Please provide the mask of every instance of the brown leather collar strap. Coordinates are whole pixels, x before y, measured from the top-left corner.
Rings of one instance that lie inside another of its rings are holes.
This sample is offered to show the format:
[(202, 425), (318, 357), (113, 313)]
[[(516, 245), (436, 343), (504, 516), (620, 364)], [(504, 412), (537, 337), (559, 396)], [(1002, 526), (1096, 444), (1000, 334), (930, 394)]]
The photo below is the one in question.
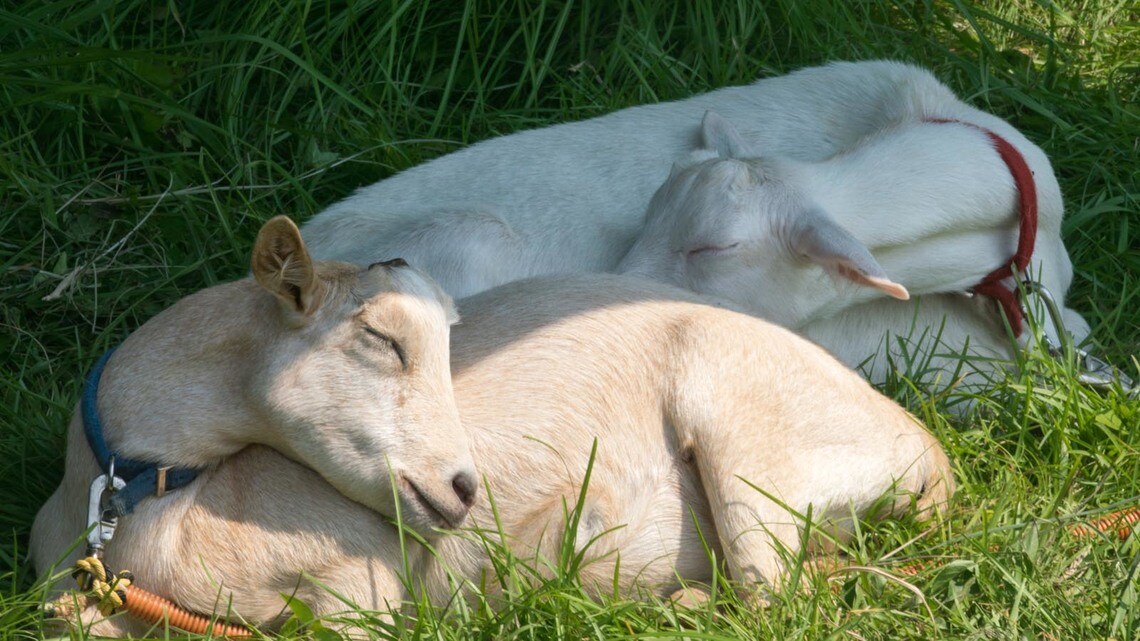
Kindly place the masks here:
[(930, 118), (927, 122), (965, 125), (980, 130), (988, 136), (1002, 159), (1010, 170), (1019, 193), (1019, 236), (1016, 252), (1008, 263), (989, 273), (972, 289), (974, 293), (994, 298), (1004, 310), (1014, 336), (1020, 336), (1023, 330), (1024, 320), (1023, 313), (1016, 294), (1004, 281), (1014, 276), (1014, 269), (1020, 275), (1025, 273), (1034, 249), (1038, 220), (1038, 203), (1033, 173), (1022, 155), (1009, 141), (992, 131), (978, 125), (953, 119)]

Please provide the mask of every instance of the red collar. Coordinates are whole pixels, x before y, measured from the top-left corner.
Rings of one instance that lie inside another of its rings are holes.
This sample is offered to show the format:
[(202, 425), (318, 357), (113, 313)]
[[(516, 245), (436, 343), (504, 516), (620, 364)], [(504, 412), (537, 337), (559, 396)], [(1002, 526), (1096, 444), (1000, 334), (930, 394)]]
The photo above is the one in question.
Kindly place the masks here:
[(973, 293), (994, 298), (1003, 309), (1014, 336), (1020, 336), (1024, 323), (1024, 316), (1016, 292), (1003, 282), (1014, 275), (1014, 269), (1020, 275), (1024, 275), (1033, 252), (1038, 222), (1037, 194), (1032, 172), (1022, 154), (1006, 139), (994, 132), (978, 125), (953, 119), (931, 118), (926, 122), (960, 124), (975, 128), (986, 134), (1009, 169), (1019, 193), (1019, 235), (1017, 249), (1009, 262), (991, 272), (972, 288)]

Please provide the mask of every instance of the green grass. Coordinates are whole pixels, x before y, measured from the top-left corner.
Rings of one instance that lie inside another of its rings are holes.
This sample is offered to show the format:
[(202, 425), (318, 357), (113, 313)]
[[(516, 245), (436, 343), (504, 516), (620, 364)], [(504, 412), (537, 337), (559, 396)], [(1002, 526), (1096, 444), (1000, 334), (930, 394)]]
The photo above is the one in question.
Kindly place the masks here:
[[(238, 3), (96, 1), (0, 3), (0, 349), (7, 357), (0, 386), (0, 637), (39, 638), (30, 604), (38, 599), (24, 554), (31, 519), (61, 477), (64, 430), (86, 369), (100, 353), (171, 302), (199, 288), (243, 275), (259, 223), (284, 212), (301, 221), (358, 187), (474, 141), (546, 124), (586, 118), (631, 105), (671, 99), (835, 59), (891, 57), (927, 65), (971, 103), (1009, 119), (1049, 154), (1062, 184), (1068, 214), (1064, 234), (1077, 271), (1069, 301), (1092, 322), (1094, 349), (1136, 375), (1140, 295), (1140, 11), (1131, 0), (946, 2), (727, 2), (715, 0), (669, 3), (649, 0), (424, 2), (411, 0), (317, 4), (260, 0)], [(1140, 540), (1073, 539), (1064, 525), (1140, 500), (1140, 402), (1083, 390), (1064, 369), (1036, 359), (1013, 380), (995, 382), (969, 417), (949, 418), (941, 401), (899, 379), (887, 389), (925, 419), (952, 455), (961, 487), (950, 521), (927, 533), (914, 523), (885, 523), (860, 533), (848, 551), (859, 570), (782, 591), (771, 608), (757, 612), (726, 596), (708, 608), (682, 612), (658, 603), (588, 598), (571, 571), (537, 576), (503, 552), (504, 597), (494, 611), (482, 600), (438, 612), (423, 607), (388, 632), (398, 638), (599, 639), (632, 634), (648, 638), (1135, 638), (1140, 631)], [(881, 571), (923, 557), (946, 563), (906, 580)]]

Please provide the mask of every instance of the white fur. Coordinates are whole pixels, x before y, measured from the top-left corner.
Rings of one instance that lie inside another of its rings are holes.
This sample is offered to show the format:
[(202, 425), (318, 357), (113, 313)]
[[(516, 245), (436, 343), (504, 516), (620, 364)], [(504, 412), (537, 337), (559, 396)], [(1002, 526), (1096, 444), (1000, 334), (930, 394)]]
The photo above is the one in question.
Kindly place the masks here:
[(725, 88), (682, 101), (635, 107), (593, 119), (522, 132), (478, 143), (364, 188), (318, 214), (302, 228), (314, 257), (363, 263), (399, 256), (429, 272), (452, 296), (462, 297), (514, 279), (551, 273), (613, 271), (641, 229), (646, 205), (673, 162), (687, 157), (699, 142), (699, 124), (705, 111), (713, 109), (741, 127), (742, 134), (753, 145), (794, 159), (813, 160), (826, 157), (887, 125), (914, 114), (919, 97), (954, 98), (928, 73), (897, 62), (836, 63), (765, 80), (749, 86)]
[[(554, 273), (615, 271), (637, 240), (645, 251), (640, 259), (658, 264), (670, 261), (669, 248), (643, 235), (646, 205), (673, 163), (693, 164), (713, 157), (751, 155), (753, 149), (788, 163), (820, 161), (855, 147), (871, 134), (928, 118), (954, 118), (995, 130), (1019, 149), (1035, 170), (1042, 220), (1034, 259), (1057, 297), (1064, 297), (1072, 272), (1060, 238), (1061, 194), (1048, 160), (1040, 150), (1005, 121), (965, 104), (926, 70), (897, 62), (867, 61), (829, 64), (669, 103), (636, 107), (586, 121), (527, 131), (479, 143), (366, 187), (315, 216), (303, 230), (315, 256), (363, 263), (400, 255), (435, 277), (451, 295), (463, 296), (523, 277)], [(924, 294), (968, 288), (970, 275), (995, 269), (1015, 244), (1008, 189), (976, 220), (933, 215), (942, 204), (923, 201), (924, 196), (944, 198), (950, 189), (889, 191), (865, 189), (850, 182), (820, 194), (819, 205), (838, 218), (845, 216), (847, 200), (884, 203), (900, 198), (888, 211), (849, 230), (886, 265), (888, 277), (917, 284), (918, 301), (898, 304), (875, 293), (818, 281), (819, 271), (803, 270), (785, 251), (773, 258), (777, 272), (735, 277), (724, 272), (705, 279), (725, 281), (718, 291), (748, 310), (761, 310), (810, 337), (854, 365), (881, 353), (886, 333), (914, 338), (945, 323), (941, 352), (962, 347), (970, 337), (980, 355), (1006, 358), (1011, 354), (992, 305)], [(941, 161), (986, 163), (989, 179), (1002, 180), (1009, 172), (993, 164), (991, 156), (960, 158), (953, 154), (980, 149), (978, 134), (950, 125), (940, 135), (951, 141)], [(739, 127), (739, 137), (713, 139), (711, 151), (698, 123), (709, 109)], [(655, 278), (680, 282), (675, 274), (647, 269), (626, 259), (627, 267)], [(1087, 333), (1087, 324), (1069, 309), (1069, 329), (1081, 340)], [(852, 163), (865, 166), (878, 160), (847, 151)], [(880, 381), (887, 368), (880, 357), (870, 376)], [(774, 301), (758, 300), (768, 290), (782, 292)], [(864, 234), (888, 234), (897, 229), (908, 231), (894, 239)], [(823, 175), (803, 188), (817, 190)], [(791, 284), (777, 279), (799, 272)], [(925, 169), (917, 161), (911, 167), (917, 174)]]
[[(911, 352), (936, 352), (931, 368), (948, 372), (958, 359), (940, 355), (969, 353), (994, 358), (1009, 358), (1011, 347), (992, 302), (945, 294), (964, 292), (1011, 258), (1018, 243), (1019, 195), (1013, 176), (984, 130), (958, 122), (906, 121), (883, 130), (825, 160), (810, 163), (765, 155), (749, 146), (731, 124), (711, 112), (706, 116), (701, 149), (712, 158), (676, 168), (649, 203), (646, 226), (616, 271), (661, 280), (724, 300), (734, 307), (799, 331), (836, 352), (847, 364), (858, 365), (874, 354), (873, 379), (883, 376), (888, 354), (897, 360), (904, 347), (883, 341), (884, 330), (910, 342)], [(1068, 290), (1073, 269), (1060, 238), (1062, 209), (1059, 189), (1045, 155), (1008, 125), (986, 124), (1021, 149), (1034, 176), (1039, 203), (1037, 240), (1031, 274), (1054, 293)], [(907, 300), (908, 295), (926, 295), (910, 304), (884, 297)], [(1083, 338), (1088, 327), (1080, 320), (1075, 328)], [(925, 335), (926, 350), (915, 348)]]
[[(485, 487), (471, 508), (469, 522), (497, 538), (523, 560), (552, 560), (558, 555), (566, 511), (577, 503), (595, 442), (597, 450), (574, 544), (586, 561), (580, 577), (590, 589), (610, 590), (615, 580), (623, 594), (670, 594), (683, 581), (709, 581), (712, 570), (701, 535), (738, 581), (769, 586), (784, 576), (782, 546), (794, 555), (800, 548), (801, 513), (840, 526), (854, 513), (871, 517), (938, 508), (955, 488), (948, 461), (941, 447), (917, 420), (813, 344), (763, 320), (699, 303), (698, 297), (662, 284), (622, 277), (593, 275), (518, 282), (460, 302), (465, 321), (452, 330), (452, 387), (467, 437), (421, 425), (409, 437), (429, 436), (420, 448), (474, 448)], [(282, 619), (282, 593), (299, 595), (320, 615), (345, 610), (342, 597), (362, 607), (384, 611), (400, 607), (410, 585), (420, 585), (438, 606), (453, 599), (449, 574), (468, 588), (494, 576), (483, 541), (466, 532), (433, 540), (434, 556), (409, 539), (405, 557), (397, 529), (368, 508), (341, 495), (319, 475), (263, 446), (250, 446), (214, 464), (193, 483), (164, 497), (146, 499), (121, 523), (106, 552), (110, 568), (133, 570), (137, 584), (198, 612), (231, 611), (250, 622), (273, 625)], [(172, 378), (187, 369), (212, 369), (220, 379), (242, 354), (223, 342), (189, 355), (153, 338), (173, 333), (192, 343), (203, 330), (188, 307), (212, 316), (233, 316), (226, 329), (261, 323), (256, 313), (273, 298), (247, 280), (194, 295), (134, 334), (112, 361), (100, 399), (109, 409), (129, 395), (154, 419), (151, 457), (181, 449), (179, 395), (144, 382)], [(45, 573), (84, 529), (86, 484), (97, 472), (77, 421), (72, 424), (65, 481), (37, 518), (31, 541), (38, 571)], [(325, 283), (337, 290), (375, 289), (373, 270), (319, 269)], [(407, 389), (406, 404), (453, 406), (443, 387)], [(95, 623), (93, 633), (119, 635), (146, 630), (127, 616)], [(447, 325), (438, 321), (422, 328), (424, 341), (446, 353)], [(358, 386), (353, 362), (333, 361), (327, 375)], [(230, 407), (210, 403), (196, 410), (202, 422), (229, 414)], [(230, 403), (260, 396), (256, 386), (234, 388)], [(323, 405), (325, 389), (297, 388), (296, 394)], [(108, 421), (108, 438), (123, 445), (120, 420)], [(390, 407), (399, 391), (388, 388), (372, 401)], [(207, 430), (198, 435), (203, 450), (222, 436)], [(408, 523), (427, 534), (423, 518)], [(90, 607), (84, 621), (99, 619)]]

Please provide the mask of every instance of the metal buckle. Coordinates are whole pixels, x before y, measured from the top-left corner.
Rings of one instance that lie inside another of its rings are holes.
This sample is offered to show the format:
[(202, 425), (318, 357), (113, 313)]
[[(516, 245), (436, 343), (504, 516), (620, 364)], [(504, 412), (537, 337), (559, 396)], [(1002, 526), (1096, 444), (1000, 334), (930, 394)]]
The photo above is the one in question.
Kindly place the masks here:
[(1099, 389), (1110, 389), (1117, 385), (1129, 396), (1140, 396), (1140, 390), (1128, 376), (1114, 366), (1073, 345), (1070, 334), (1065, 328), (1060, 308), (1050, 291), (1037, 281), (1026, 279), (1021, 282), (1019, 290), (1020, 304), (1025, 315), (1029, 318), (1028, 295), (1037, 295), (1044, 304), (1045, 309), (1057, 331), (1057, 341), (1053, 340), (1046, 332), (1042, 332), (1042, 340), (1047, 351), (1052, 357), (1075, 364), (1078, 369), (1077, 379), (1083, 384)]
[(124, 480), (114, 475), (114, 459), (112, 457), (107, 474), (102, 474), (95, 478), (90, 487), (89, 493), (87, 546), (87, 554), (101, 557), (105, 544), (113, 538), (118, 519), (111, 514), (108, 504), (110, 498), (115, 492), (124, 488), (126, 484)]
[(167, 474), (170, 469), (172, 469), (172, 466), (163, 466), (157, 468), (156, 483), (156, 488), (155, 497), (162, 497), (166, 492)]

